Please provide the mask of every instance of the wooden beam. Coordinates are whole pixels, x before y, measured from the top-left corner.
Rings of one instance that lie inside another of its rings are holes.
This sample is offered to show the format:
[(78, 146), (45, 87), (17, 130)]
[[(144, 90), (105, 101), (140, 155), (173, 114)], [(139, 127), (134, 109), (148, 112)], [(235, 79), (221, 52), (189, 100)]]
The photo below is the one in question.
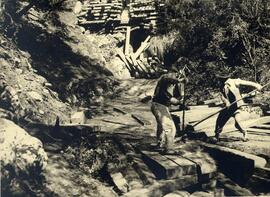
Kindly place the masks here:
[(133, 63), (133, 65), (138, 66), (138, 64), (134, 55), (134, 53), (131, 53), (130, 56)]
[(151, 123), (147, 120), (141, 116), (137, 114), (132, 113), (131, 116), (133, 119), (134, 119), (143, 126), (147, 125), (151, 125)]
[(134, 56), (136, 60), (142, 52), (147, 48), (149, 47), (149, 45), (148, 41), (149, 41), (151, 37), (149, 36), (144, 40), (146, 41), (142, 42), (141, 46), (139, 48), (135, 53)]
[(130, 57), (128, 56), (126, 56), (126, 60), (128, 61), (130, 66), (134, 72), (135, 75), (139, 74), (140, 71), (137, 67), (133, 66), (133, 63)]
[(139, 65), (145, 69), (146, 71), (147, 69), (147, 73), (150, 74), (152, 73), (151, 69), (142, 62), (143, 61), (137, 60), (138, 65)]
[(117, 53), (121, 59), (125, 64), (127, 68), (132, 75), (133, 71), (132, 66), (131, 68), (125, 56), (121, 50), (117, 50)]
[(106, 21), (104, 20), (95, 20), (91, 21), (85, 21), (79, 23), (81, 24), (94, 24), (103, 23)]
[(142, 65), (138, 63), (138, 59), (137, 61), (135, 57), (134, 58), (134, 54), (133, 52), (130, 56), (133, 63), (135, 67), (139, 68), (141, 68), (137, 70), (141, 70), (141, 73), (145, 75), (147, 75), (147, 73), (146, 69), (142, 66), (140, 66)]
[(113, 107), (113, 110), (120, 113), (125, 114), (126, 114), (128, 113), (123, 110), (117, 107)]
[(125, 45), (125, 49), (124, 54), (127, 55), (129, 54), (129, 49), (130, 41), (130, 37), (131, 27), (128, 26), (126, 30), (126, 34)]

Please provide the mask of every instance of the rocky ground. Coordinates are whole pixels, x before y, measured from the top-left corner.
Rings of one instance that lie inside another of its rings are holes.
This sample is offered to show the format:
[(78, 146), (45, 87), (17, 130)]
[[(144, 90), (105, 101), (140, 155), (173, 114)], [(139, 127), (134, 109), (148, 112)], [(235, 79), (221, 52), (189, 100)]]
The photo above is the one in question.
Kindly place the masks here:
[(61, 101), (58, 94), (52, 89), (52, 84), (45, 79), (44, 77), (40, 76), (30, 63), (28, 59), (30, 55), (26, 52), (20, 50), (8, 39), (2, 35), (1, 35), (0, 57), (1, 70), (0, 85), (1, 103), (0, 101), (1, 116), (6, 117), (15, 121), (24, 120), (39, 122), (46, 124), (51, 124), (55, 122), (57, 115), (64, 121), (68, 121), (71, 107), (68, 104)]
[[(151, 112), (149, 99), (153, 92), (153, 88), (156, 84), (156, 80), (139, 80), (132, 79), (121, 81), (115, 93), (118, 97), (111, 99), (106, 99), (102, 108), (96, 108), (98, 113), (90, 119), (82, 115), (90, 109), (82, 110), (74, 123), (61, 122), (59, 126), (32, 123), (22, 126), (27, 132), (41, 140), (48, 158), (46, 167), (43, 173), (43, 180), (42, 185), (30, 183), (26, 186), (39, 196), (45, 196), (49, 195), (58, 196), (94, 196), (98, 193), (99, 196), (118, 196), (119, 192), (103, 170), (109, 161), (121, 166), (121, 159), (116, 156), (120, 155), (114, 147), (116, 142), (112, 140), (115, 135), (137, 144), (155, 144), (155, 131), (156, 125), (154, 117)], [(245, 152), (261, 156), (267, 159), (269, 154), (268, 141), (267, 136), (262, 139), (258, 136), (250, 135), (250, 142), (242, 142), (240, 138), (240, 134), (232, 129), (233, 121), (230, 121), (221, 138), (219, 145), (230, 147)], [(202, 117), (219, 109), (218, 107), (198, 106), (191, 106), (191, 110), (186, 112), (186, 120), (191, 122)], [(213, 134), (214, 117), (208, 122), (200, 126), (199, 130), (205, 131), (210, 138)], [(255, 112), (251, 114), (254, 120), (259, 117), (259, 113)], [(21, 192), (20, 187), (16, 187), (12, 192)], [(181, 113), (175, 112), (176, 116), (182, 117)], [(244, 117), (245, 121), (251, 117)], [(257, 143), (259, 139), (260, 143)]]

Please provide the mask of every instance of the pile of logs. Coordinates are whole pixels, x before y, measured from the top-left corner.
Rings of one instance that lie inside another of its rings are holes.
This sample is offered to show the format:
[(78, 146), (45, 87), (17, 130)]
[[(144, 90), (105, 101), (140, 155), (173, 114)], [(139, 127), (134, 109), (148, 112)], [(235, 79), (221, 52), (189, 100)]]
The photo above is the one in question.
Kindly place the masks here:
[(103, 24), (110, 21), (113, 22), (120, 22), (121, 18), (121, 14), (123, 9), (123, 5), (121, 0), (113, 0), (109, 1), (105, 0), (95, 0), (91, 1), (84, 1), (82, 7), (82, 11), (80, 12), (78, 16), (79, 20), (79, 24), (85, 25), (90, 24)]
[(130, 18), (130, 20), (134, 22), (134, 23), (138, 23), (143, 24), (143, 25), (145, 29), (155, 29), (164, 22), (165, 14), (165, 4), (161, 2), (153, 0), (146, 1), (138, 0), (129, 4)]
[(146, 29), (155, 30), (164, 23), (165, 13), (165, 4), (160, 0), (149, 0), (145, 1), (141, 0), (134, 0), (130, 2), (125, 2), (121, 0), (86, 0), (82, 2), (81, 10), (77, 15), (79, 24), (83, 25), (94, 24), (99, 24), (103, 25), (107, 23), (108, 24), (115, 24), (112, 26), (116, 26), (123, 23), (128, 24), (134, 26), (142, 26)]
[(129, 47), (129, 41), (130, 27), (127, 27), (126, 35), (126, 39), (124, 51), (123, 53), (119, 48), (118, 53), (118, 55), (125, 64), (127, 68), (133, 77), (140, 78), (140, 77), (145, 78), (155, 78), (159, 76), (164, 71), (157, 65), (162, 63), (155, 57), (151, 57), (145, 58), (143, 52), (149, 47), (150, 43), (150, 41), (149, 43), (151, 37), (149, 36), (142, 42), (140, 47), (134, 52), (130, 52)]

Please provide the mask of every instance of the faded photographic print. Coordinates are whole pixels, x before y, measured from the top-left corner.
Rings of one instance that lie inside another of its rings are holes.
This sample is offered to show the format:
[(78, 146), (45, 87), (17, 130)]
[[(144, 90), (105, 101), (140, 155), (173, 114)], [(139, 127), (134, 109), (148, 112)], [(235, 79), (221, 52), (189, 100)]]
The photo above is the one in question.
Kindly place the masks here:
[(185, 197), (270, 196), (270, 0), (50, 0), (1, 0), (0, 5), (0, 139), (1, 197)]

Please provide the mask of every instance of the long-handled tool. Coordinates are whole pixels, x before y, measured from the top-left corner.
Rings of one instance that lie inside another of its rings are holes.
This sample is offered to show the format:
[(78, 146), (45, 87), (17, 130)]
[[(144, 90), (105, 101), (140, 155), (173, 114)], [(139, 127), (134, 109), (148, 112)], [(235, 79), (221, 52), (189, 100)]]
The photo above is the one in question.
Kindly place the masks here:
[(185, 84), (183, 84), (183, 105), (182, 103), (183, 107), (182, 122), (182, 131), (186, 130), (185, 129), (185, 104), (186, 100), (185, 91)]
[[(257, 91), (259, 90), (256, 89), (252, 91), (248, 93), (248, 94), (233, 102), (228, 106), (225, 107), (212, 114), (211, 114), (200, 120), (194, 124), (193, 125), (189, 124), (186, 126), (185, 130), (188, 131), (193, 131), (195, 130), (195, 126), (196, 126), (200, 124), (206, 120), (214, 116), (227, 108), (240, 101), (243, 100), (243, 99), (248, 97)], [(265, 87), (270, 84), (270, 82), (266, 83), (266, 84), (262, 86), (262, 90)]]

